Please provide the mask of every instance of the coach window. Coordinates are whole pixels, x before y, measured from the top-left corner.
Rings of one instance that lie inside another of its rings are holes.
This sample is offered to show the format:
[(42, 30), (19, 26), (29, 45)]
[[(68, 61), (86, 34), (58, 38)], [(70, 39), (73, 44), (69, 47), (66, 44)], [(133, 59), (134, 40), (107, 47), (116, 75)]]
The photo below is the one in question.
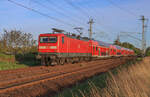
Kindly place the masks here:
[(64, 44), (64, 37), (62, 37), (62, 44)]

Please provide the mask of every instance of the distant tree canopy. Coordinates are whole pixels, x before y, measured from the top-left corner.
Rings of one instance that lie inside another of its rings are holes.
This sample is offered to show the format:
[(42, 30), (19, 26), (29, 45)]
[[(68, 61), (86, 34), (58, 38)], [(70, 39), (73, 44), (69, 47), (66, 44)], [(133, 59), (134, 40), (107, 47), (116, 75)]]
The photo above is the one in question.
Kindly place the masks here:
[(149, 46), (146, 50), (146, 56), (150, 56), (150, 48)]
[(16, 54), (20, 53), (23, 54), (28, 53), (32, 51), (32, 52), (36, 51), (36, 40), (33, 39), (33, 35), (29, 33), (25, 33), (18, 30), (12, 30), (10, 31), (4, 30), (4, 32), (0, 38), (0, 49), (1, 47), (0, 51), (3, 52), (12, 54)]
[(3, 48), (2, 47), (2, 41), (0, 39), (0, 51), (1, 53)]
[(142, 53), (142, 51), (138, 48), (137, 48), (133, 45), (131, 43), (125, 42), (121, 43), (119, 39), (118, 39), (114, 41), (114, 45), (117, 45), (127, 48), (134, 50), (134, 51), (137, 55), (141, 55)]

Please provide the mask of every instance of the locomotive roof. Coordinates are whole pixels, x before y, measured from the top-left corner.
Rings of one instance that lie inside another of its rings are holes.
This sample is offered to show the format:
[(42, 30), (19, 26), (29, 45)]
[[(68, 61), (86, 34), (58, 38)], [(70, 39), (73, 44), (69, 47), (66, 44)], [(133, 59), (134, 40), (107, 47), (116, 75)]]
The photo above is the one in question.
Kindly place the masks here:
[(132, 49), (122, 47), (124, 50), (133, 51)]
[(116, 46), (115, 44), (116, 48), (121, 50), (122, 47), (117, 45)]
[(112, 44), (106, 43), (102, 41), (96, 41), (98, 42), (100, 46), (110, 47)]
[[(93, 39), (91, 40), (97, 41), (100, 46), (108, 47), (108, 48), (113, 45), (114, 46), (118, 49), (122, 49), (123, 48), (125, 50), (133, 51), (133, 50), (126, 48), (116, 45), (110, 44), (111, 43), (106, 43), (102, 41), (98, 41)], [(78, 37), (77, 39), (77, 36), (74, 36), (62, 33), (54, 33), (56, 34), (60, 35), (58, 34), (63, 34), (67, 36), (68, 37), (81, 40), (85, 41), (89, 41), (90, 39), (87, 37)], [(55, 34), (53, 33), (47, 33), (43, 34), (39, 34), (41, 35), (44, 36), (42, 35), (49, 34)]]
[(70, 35), (66, 34), (63, 35), (67, 35), (65, 36), (76, 39), (85, 41), (89, 41), (89, 38), (87, 37), (75, 36)]

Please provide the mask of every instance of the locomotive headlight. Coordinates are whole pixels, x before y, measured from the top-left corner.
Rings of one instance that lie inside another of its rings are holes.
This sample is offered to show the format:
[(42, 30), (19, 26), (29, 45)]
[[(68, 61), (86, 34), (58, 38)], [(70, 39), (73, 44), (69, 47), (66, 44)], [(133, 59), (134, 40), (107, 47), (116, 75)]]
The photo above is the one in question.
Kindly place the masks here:
[(46, 49), (46, 46), (39, 46), (39, 49)]
[(57, 46), (50, 46), (50, 49), (57, 49)]

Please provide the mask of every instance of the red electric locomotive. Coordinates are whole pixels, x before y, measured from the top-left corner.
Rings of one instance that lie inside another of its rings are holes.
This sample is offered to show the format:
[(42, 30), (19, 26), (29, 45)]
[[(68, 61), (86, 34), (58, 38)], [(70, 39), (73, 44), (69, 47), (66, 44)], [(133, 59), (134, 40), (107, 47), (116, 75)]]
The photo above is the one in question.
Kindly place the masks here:
[(44, 34), (40, 34), (39, 36), (38, 47), (38, 52), (41, 59), (41, 63), (44, 65), (49, 65), (64, 64), (65, 62), (69, 63), (78, 62), (84, 60), (89, 60), (92, 58), (110, 57), (113, 56), (121, 56), (134, 55), (134, 51), (118, 46), (106, 43), (100, 41), (90, 40), (89, 39), (85, 37), (83, 38), (79, 36), (72, 35), (61, 33), (57, 33), (53, 32), (55, 33)]
[(91, 44), (90, 40), (83, 38), (78, 38), (74, 36), (61, 33), (54, 33), (52, 34), (40, 34), (39, 39), (38, 51), (41, 58), (41, 60), (42, 64), (46, 65), (47, 64), (52, 64), (50, 65), (59, 64), (64, 64), (66, 62), (78, 61), (83, 59), (89, 59), (89, 58), (91, 55), (91, 49), (89, 45)]

